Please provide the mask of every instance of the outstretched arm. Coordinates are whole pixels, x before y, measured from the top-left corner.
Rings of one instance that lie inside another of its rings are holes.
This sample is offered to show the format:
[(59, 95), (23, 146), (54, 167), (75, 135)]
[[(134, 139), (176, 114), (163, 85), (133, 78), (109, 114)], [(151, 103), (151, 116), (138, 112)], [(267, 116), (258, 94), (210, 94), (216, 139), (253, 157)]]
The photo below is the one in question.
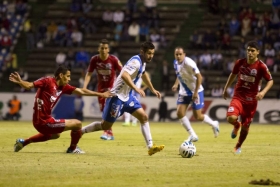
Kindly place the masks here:
[(269, 80), (271, 81), (268, 81), (266, 85), (262, 91), (258, 92), (257, 96), (256, 94), (256, 99), (259, 100), (263, 99), (263, 98), (267, 92), (273, 85), (273, 80)]
[(90, 81), (92, 74), (92, 72), (87, 72), (85, 76), (83, 88), (85, 88), (86, 89)]
[(175, 91), (173, 92), (177, 91), (179, 83), (179, 81), (177, 77), (174, 84), (172, 87), (172, 91)]
[(11, 73), (9, 77), (9, 80), (14, 83), (18, 84), (23, 88), (28, 90), (34, 87), (34, 84), (32, 82), (24, 81), (21, 79), (20, 75), (16, 72), (12, 73)]
[(153, 86), (147, 73), (145, 73), (142, 75), (142, 79), (143, 81), (146, 85), (152, 92), (153, 93), (159, 98), (161, 98), (161, 94), (156, 90), (155, 89)]
[(229, 76), (226, 84), (223, 91), (223, 98), (226, 100), (228, 96), (227, 90), (231, 85), (234, 81), (237, 75), (236, 74), (232, 74), (232, 72)]
[(121, 76), (121, 77), (126, 84), (131, 88), (141, 95), (143, 97), (145, 97), (145, 92), (141, 89), (137, 88), (137, 87), (133, 82), (129, 73), (125, 71), (124, 70)]
[(76, 88), (73, 92), (73, 94), (77, 95), (88, 96), (95, 96), (107, 98), (109, 97), (113, 97), (115, 95), (113, 94), (109, 91), (103, 93), (97, 92), (92, 91), (84, 88)]

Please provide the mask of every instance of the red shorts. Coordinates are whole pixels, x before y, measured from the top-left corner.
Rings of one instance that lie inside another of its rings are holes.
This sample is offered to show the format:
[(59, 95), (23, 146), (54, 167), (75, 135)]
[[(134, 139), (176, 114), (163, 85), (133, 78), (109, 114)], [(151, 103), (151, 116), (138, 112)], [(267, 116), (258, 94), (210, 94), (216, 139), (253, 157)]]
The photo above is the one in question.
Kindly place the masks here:
[(65, 119), (60, 119), (50, 118), (46, 120), (44, 120), (44, 122), (40, 124), (35, 124), (34, 122), (34, 126), (37, 131), (43, 134), (55, 134), (62, 133), (64, 131), (65, 127)]
[(238, 99), (234, 98), (233, 98), (228, 108), (227, 114), (227, 118), (229, 116), (235, 115), (236, 116), (241, 116), (242, 124), (245, 125), (249, 125), (251, 122), (253, 118), (257, 108), (257, 101), (255, 102), (244, 102)]
[(102, 113), (105, 106), (105, 104), (106, 98), (100, 97), (98, 97), (99, 106), (100, 108), (100, 110)]

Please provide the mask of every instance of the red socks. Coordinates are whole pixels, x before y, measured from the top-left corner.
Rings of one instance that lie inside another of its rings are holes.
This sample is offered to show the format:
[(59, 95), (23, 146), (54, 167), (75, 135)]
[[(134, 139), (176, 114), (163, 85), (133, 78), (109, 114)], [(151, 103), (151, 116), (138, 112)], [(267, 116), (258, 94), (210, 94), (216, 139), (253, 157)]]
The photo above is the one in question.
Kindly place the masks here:
[(242, 128), (240, 132), (240, 134), (239, 139), (235, 147), (236, 148), (237, 148), (241, 147), (247, 136), (249, 131), (249, 129), (243, 128)]
[(49, 140), (51, 138), (51, 134), (44, 134), (38, 133), (40, 134), (35, 135), (24, 140), (23, 146), (25, 146), (31, 143), (42, 142)]
[(103, 131), (105, 132), (109, 135), (113, 136), (112, 128), (111, 128), (108, 130)]
[(70, 148), (71, 150), (75, 150), (80, 139), (82, 135), (82, 131), (81, 130), (75, 131), (72, 130), (71, 133), (71, 141)]

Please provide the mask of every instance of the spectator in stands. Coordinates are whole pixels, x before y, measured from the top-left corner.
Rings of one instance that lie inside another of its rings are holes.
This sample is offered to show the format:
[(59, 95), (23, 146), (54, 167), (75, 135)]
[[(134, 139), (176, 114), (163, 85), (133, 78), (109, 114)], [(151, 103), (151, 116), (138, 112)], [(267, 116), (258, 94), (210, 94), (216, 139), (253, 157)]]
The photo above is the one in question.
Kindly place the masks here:
[(81, 67), (85, 69), (88, 65), (88, 63), (90, 59), (88, 52), (84, 50), (86, 49), (82, 48), (80, 49), (82, 50), (77, 51), (75, 57), (75, 63), (76, 67)]
[(85, 78), (85, 72), (83, 69), (81, 72), (81, 75), (78, 81), (79, 81), (79, 87), (81, 87), (82, 88), (84, 84)]
[(241, 37), (239, 41), (238, 47), (239, 51), (239, 56), (238, 54), (239, 58), (245, 58), (246, 56), (246, 45), (245, 38), (243, 37)]
[(274, 62), (274, 58), (276, 54), (274, 47), (273, 49), (272, 46), (269, 44), (268, 43), (265, 47), (264, 55), (265, 57), (265, 63), (269, 69), (270, 70), (272, 71), (273, 70)]
[(165, 29), (163, 28), (161, 28), (159, 34), (160, 38), (159, 39), (159, 48), (162, 48), (163, 49), (167, 47), (167, 41), (168, 43), (165, 33)]
[(155, 7), (152, 11), (152, 13), (148, 15), (148, 21), (149, 19), (148, 24), (148, 26), (151, 28), (157, 29), (159, 28), (159, 24), (160, 18), (159, 14), (156, 8)]
[(115, 34), (114, 38), (116, 42), (119, 42), (121, 39), (121, 37), (123, 29), (123, 24), (119, 22), (117, 22), (115, 27), (114, 34)]
[(8, 101), (7, 105), (8, 105), (9, 109), (10, 108), (8, 113), (6, 115), (5, 120), (14, 120), (18, 121), (21, 116), (20, 113), (20, 111), (22, 107), (21, 101), (17, 99), (17, 97), (15, 94), (12, 99)]
[(267, 30), (264, 37), (262, 38), (263, 44), (263, 46), (266, 46), (268, 44), (272, 46), (273, 46), (273, 42), (275, 41), (272, 40), (271, 33), (269, 30)]
[(160, 36), (156, 30), (152, 30), (149, 39), (150, 37), (150, 40), (153, 44), (155, 46), (155, 50), (157, 50), (159, 48)]
[(203, 43), (204, 50), (205, 49), (213, 49), (215, 45), (215, 36), (210, 29), (207, 29), (205, 33), (204, 34), (202, 43)]
[(71, 35), (71, 37), (72, 41), (75, 46), (80, 47), (82, 44), (83, 35), (82, 32), (81, 32), (77, 29), (75, 28)]
[(116, 25), (117, 22), (121, 22), (121, 24), (124, 20), (124, 12), (120, 9), (118, 9), (114, 12), (113, 17), (113, 21)]
[(137, 0), (127, 0), (127, 11), (128, 9), (131, 14), (132, 14), (136, 12), (137, 10)]
[(133, 13), (131, 13), (129, 9), (126, 9), (124, 15), (124, 21), (122, 21), (130, 25), (134, 19), (133, 17)]
[(241, 22), (242, 23), (241, 30), (241, 35), (244, 37), (246, 37), (251, 31), (252, 24), (251, 21), (248, 16), (245, 16), (244, 20), (243, 18)]
[(274, 10), (273, 8), (273, 12), (270, 19), (270, 24), (271, 22), (270, 27), (271, 29), (275, 29), (276, 30), (280, 28), (280, 22), (279, 9), (275, 8)]
[(130, 36), (128, 30), (130, 25), (129, 25), (126, 23), (124, 23), (123, 26), (123, 30), (121, 36), (121, 41), (129, 41), (130, 40)]
[(166, 101), (164, 100), (164, 96), (163, 98), (162, 96), (161, 101), (159, 105), (158, 111), (159, 117), (158, 122), (165, 122), (166, 119), (168, 114), (168, 105)]
[(1, 48), (3, 49), (3, 48), (7, 50), (8, 52), (9, 50), (9, 49), (12, 45), (12, 40), (8, 33), (5, 33), (2, 37), (0, 41)]
[(67, 19), (66, 24), (68, 30), (72, 30), (76, 28), (77, 28), (78, 25), (77, 22), (76, 18), (72, 15), (69, 15), (71, 16)]
[(67, 52), (65, 64), (68, 66), (73, 67), (75, 63), (75, 54), (72, 49), (69, 49)]
[(223, 50), (229, 50), (231, 47), (231, 39), (229, 34), (228, 33), (224, 33), (224, 34), (222, 38), (221, 46)]
[(146, 12), (144, 7), (141, 7), (139, 13), (139, 17), (138, 18), (139, 24), (146, 23), (144, 24), (148, 25), (148, 14)]
[(276, 73), (279, 71), (280, 63), (280, 53), (278, 52), (275, 59), (274, 63), (273, 72)]
[(225, 65), (224, 68), (224, 73), (225, 75), (229, 75), (231, 73), (235, 63), (233, 59), (231, 59), (227, 62), (223, 64)]
[(110, 28), (113, 24), (113, 17), (114, 13), (109, 9), (106, 9), (105, 13), (104, 11), (102, 17), (103, 25), (105, 26), (109, 26)]
[(36, 36), (37, 41), (45, 41), (46, 37), (47, 30), (47, 26), (45, 22), (42, 22), (38, 27), (37, 31)]
[(92, 10), (93, 6), (93, 0), (83, 0), (82, 8), (83, 12), (83, 13), (87, 14), (88, 13)]
[(169, 75), (169, 69), (167, 60), (164, 60), (160, 69), (161, 80), (162, 90), (163, 91), (168, 92), (166, 91), (170, 90), (169, 83), (170, 76)]
[(10, 29), (10, 26), (11, 24), (9, 20), (8, 18), (7, 20), (7, 16), (3, 16), (2, 20), (2, 24), (1, 28), (3, 28), (7, 31), (11, 30)]
[(85, 14), (79, 18), (79, 22), (80, 26), (84, 33), (88, 34), (92, 34), (96, 32), (97, 30), (97, 28), (92, 20), (92, 19), (89, 18), (87, 14)]
[(211, 96), (217, 98), (221, 98), (222, 97), (223, 89), (221, 86), (216, 84), (216, 86), (215, 84), (211, 91)]
[(189, 40), (191, 45), (191, 48), (197, 49), (202, 47), (202, 42), (203, 36), (201, 34), (200, 35), (196, 29), (190, 36)]
[(149, 37), (149, 28), (145, 23), (141, 23), (139, 31), (139, 38), (141, 42), (147, 41)]
[(223, 68), (223, 56), (220, 50), (220, 49), (216, 50), (215, 50), (212, 55), (211, 57), (212, 59), (212, 68), (210, 69), (218, 70), (222, 70)]
[(151, 15), (153, 11), (157, 6), (157, 0), (144, 0), (144, 5), (146, 9), (146, 13), (149, 15), (150, 13)]
[(130, 38), (130, 41), (133, 41), (138, 42), (139, 40), (139, 34), (140, 28), (139, 24), (135, 21), (134, 20), (130, 26), (129, 26), (128, 30), (128, 34)]
[(203, 69), (210, 70), (211, 66), (212, 59), (210, 54), (208, 50), (205, 50), (203, 54), (200, 55), (199, 59), (199, 63), (198, 65), (199, 69)]
[(236, 18), (235, 16), (232, 16), (231, 21), (229, 23), (229, 32), (230, 36), (234, 36), (238, 34), (240, 27), (240, 23)]
[(265, 21), (264, 20), (263, 15), (259, 15), (259, 17), (257, 21), (256, 22), (256, 27), (254, 29), (254, 34), (257, 35), (261, 34), (263, 37), (267, 29), (267, 25)]
[(57, 28), (57, 23), (56, 25), (55, 21), (51, 21), (49, 25), (47, 26), (46, 41), (48, 43), (54, 40), (56, 36), (58, 27)]
[(222, 18), (218, 24), (218, 29), (220, 32), (222, 36), (225, 32), (229, 32), (229, 26), (226, 22), (225, 18)]
[(15, 12), (16, 5), (13, 0), (12, 3), (10, 0), (7, 5), (7, 13), (10, 13), (12, 16)]
[(66, 32), (60, 31), (58, 31), (54, 39), (54, 44), (58, 46), (62, 46), (61, 47), (65, 46), (66, 42)]
[(28, 5), (27, 7), (27, 3), (25, 3), (25, 2), (21, 0), (17, 0), (16, 3), (15, 10), (15, 14), (17, 15), (21, 15), (19, 16), (23, 17), (27, 11)]
[(56, 65), (58, 66), (65, 63), (66, 59), (66, 54), (62, 51), (60, 51), (56, 56)]
[(81, 9), (82, 4), (80, 0), (72, 0), (70, 7), (70, 11), (73, 12), (79, 12)]

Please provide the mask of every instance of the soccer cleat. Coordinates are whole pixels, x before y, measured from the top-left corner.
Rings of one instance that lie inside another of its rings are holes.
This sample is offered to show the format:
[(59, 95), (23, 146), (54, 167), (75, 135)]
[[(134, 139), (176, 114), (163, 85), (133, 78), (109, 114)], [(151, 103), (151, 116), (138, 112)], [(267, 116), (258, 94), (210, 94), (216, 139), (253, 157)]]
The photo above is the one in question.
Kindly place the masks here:
[(198, 137), (193, 135), (190, 135), (187, 140), (184, 141), (189, 142), (194, 142), (198, 141)]
[(14, 145), (14, 152), (19, 152), (24, 146), (23, 147), (24, 139), (17, 139), (15, 144)]
[(238, 127), (236, 128), (235, 126), (232, 131), (231, 136), (232, 139), (236, 138), (237, 135), (241, 125), (242, 124), (238, 123)]
[(164, 149), (165, 146), (163, 145), (158, 146), (154, 145), (153, 146), (149, 148), (148, 153), (150, 156), (158, 152), (159, 152)]
[(108, 135), (109, 134), (105, 133), (101, 136), (100, 135), (100, 139), (107, 140), (108, 136), (107, 138)]
[(130, 123), (122, 123), (122, 126), (130, 126)]
[(239, 155), (237, 154), (241, 154), (241, 147), (237, 148), (234, 148), (234, 152), (233, 150), (234, 154)]
[(213, 127), (212, 128), (214, 135), (215, 138), (217, 138), (219, 134), (220, 130), (219, 132), (219, 122), (217, 121), (213, 121), (215, 122), (215, 126)]
[(71, 150), (70, 147), (67, 149), (66, 153), (80, 154), (82, 154), (86, 153), (77, 146), (74, 150)]
[(114, 136), (108, 134), (107, 137), (106, 141), (107, 140), (114, 140)]

